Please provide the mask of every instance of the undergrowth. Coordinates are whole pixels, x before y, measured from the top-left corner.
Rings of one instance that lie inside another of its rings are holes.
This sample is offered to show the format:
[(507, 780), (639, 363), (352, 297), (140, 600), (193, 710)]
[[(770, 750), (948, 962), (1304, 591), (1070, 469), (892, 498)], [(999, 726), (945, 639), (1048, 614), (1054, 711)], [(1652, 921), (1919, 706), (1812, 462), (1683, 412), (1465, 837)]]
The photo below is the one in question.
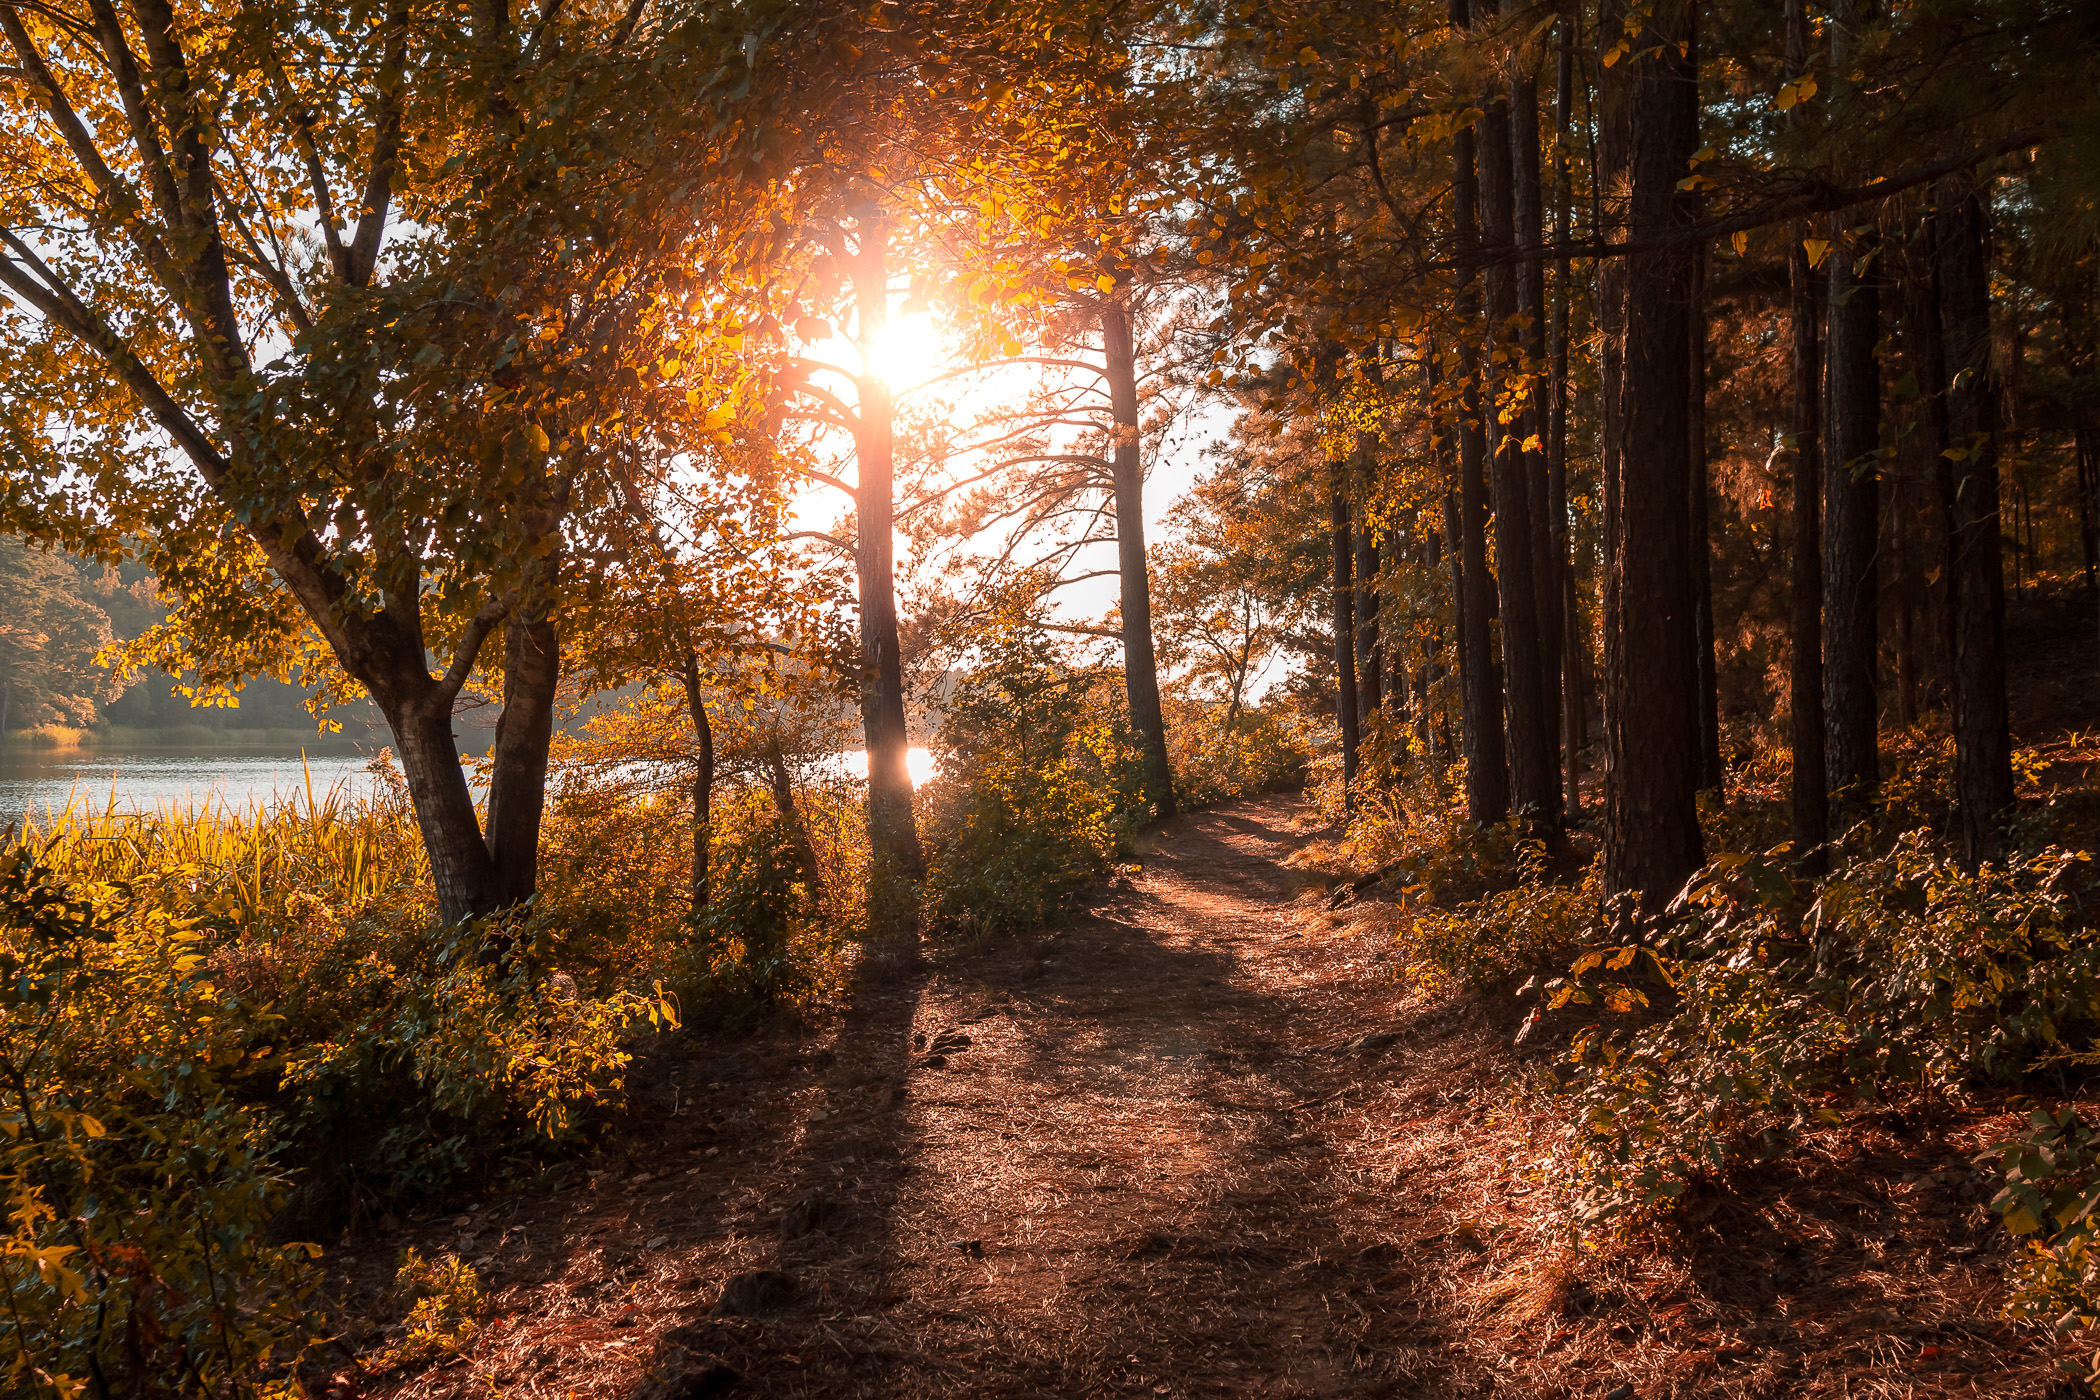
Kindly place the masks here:
[[(1920, 729), (1892, 737), (1892, 768), (1876, 818), (1833, 843), (1828, 874), (1804, 879), (1784, 838), (1784, 810), (1767, 800), (1701, 808), (1710, 850), (1759, 839), (1777, 843), (1714, 856), (1659, 918), (1602, 900), (1597, 867), (1556, 866), (1507, 827), (1467, 827), (1448, 775), (1364, 787), (1348, 834), (1357, 867), (1382, 867), (1398, 896), (1366, 914), (1389, 929), (1398, 973), (1431, 992), (1504, 987), (1528, 970), (1539, 1013), (1580, 1006), (1589, 1019), (1536, 1083), (1516, 1090), (1563, 1126), (1541, 1174), (1554, 1184), (1576, 1235), (1620, 1236), (1674, 1232), (1684, 1204), (1845, 1125), (1860, 1109), (1994, 1101), (2013, 1091), (2040, 1100), (2063, 1092), (2061, 1074), (2100, 1063), (2100, 869), (2075, 840), (2077, 797), (2039, 793), (2040, 760), (2024, 751), (2016, 765), (2029, 804), (2008, 826), (2008, 855), (1971, 872), (1946, 840), (1951, 750), (1943, 735)], [(2100, 1133), (2068, 1108), (2035, 1109), (2027, 1127), (1979, 1161), (1999, 1179), (1993, 1205), (2019, 1243), (2009, 1274), (2011, 1311), (2096, 1338), (2091, 1377), (2100, 1380)], [(1765, 755), (1743, 789), (1770, 791), (1785, 768)]]

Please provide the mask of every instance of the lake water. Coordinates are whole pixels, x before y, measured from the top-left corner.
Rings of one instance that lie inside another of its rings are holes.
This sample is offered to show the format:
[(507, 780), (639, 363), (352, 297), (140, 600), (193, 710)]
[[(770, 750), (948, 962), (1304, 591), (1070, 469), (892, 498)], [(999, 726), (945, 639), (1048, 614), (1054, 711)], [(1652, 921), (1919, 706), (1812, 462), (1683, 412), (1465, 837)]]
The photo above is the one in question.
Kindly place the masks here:
[[(241, 810), (295, 800), (303, 803), (309, 790), (318, 801), (338, 787), (351, 799), (372, 793), (378, 781), (367, 769), (368, 755), (310, 755), (279, 751), (202, 751), (193, 749), (110, 753), (87, 750), (0, 750), (0, 829), (12, 824), (29, 812), (39, 816), (72, 805), (98, 812), (112, 806), (119, 811), (193, 810), (204, 806)], [(915, 787), (933, 773), (933, 756), (924, 748), (912, 748), (907, 759)], [(866, 776), (865, 753), (841, 754), (842, 767), (854, 777)]]
[(278, 751), (200, 751), (195, 749), (114, 753), (85, 750), (0, 750), (0, 826), (11, 825), (28, 812), (39, 816), (71, 805), (98, 812), (112, 806), (119, 811), (191, 810), (206, 806), (239, 810), (296, 799), (303, 803), (309, 788), (317, 801), (339, 787), (350, 797), (366, 795), (377, 785), (365, 755), (303, 755)]

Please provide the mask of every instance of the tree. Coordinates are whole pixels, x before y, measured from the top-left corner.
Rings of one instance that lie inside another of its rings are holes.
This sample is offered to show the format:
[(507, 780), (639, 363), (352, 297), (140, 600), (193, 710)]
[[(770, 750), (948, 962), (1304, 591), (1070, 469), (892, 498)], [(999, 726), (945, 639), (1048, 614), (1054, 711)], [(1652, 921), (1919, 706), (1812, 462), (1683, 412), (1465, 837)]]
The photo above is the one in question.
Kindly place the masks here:
[(1619, 55), (1606, 68), (1605, 102), (1614, 107), (1606, 129), (1625, 132), (1606, 147), (1605, 178), (1625, 181), (1624, 236), (1658, 250), (1620, 269), (1623, 302), (1615, 318), (1622, 349), (1618, 398), (1619, 466), (1605, 506), (1610, 543), (1605, 635), (1607, 778), (1603, 877), (1607, 893), (1636, 892), (1647, 909), (1659, 909), (1703, 861), (1696, 801), (1699, 773), (1689, 497), (1689, 381), (1684, 369), (1695, 268), (1689, 197), (1682, 186), (1697, 144), (1697, 87), (1690, 51), (1692, 12), (1689, 0), (1661, 0), (1649, 13), (1630, 15), (1623, 41), (1614, 22), (1603, 27)]
[(83, 726), (96, 722), (99, 703), (115, 698), (124, 689), (117, 673), (97, 663), (113, 640), (110, 616), (96, 600), (80, 566), (65, 555), (0, 536), (0, 737), (11, 728), (26, 728), (48, 723)]
[(1999, 820), (2014, 799), (2004, 677), (2004, 604), (1998, 474), (1999, 384), (1993, 371), (1987, 258), (1989, 243), (1981, 193), (1973, 182), (1949, 180), (1936, 189), (1938, 240), (1937, 274), (1945, 351), (1948, 482), (1948, 568), (1953, 605), (1953, 725), (1956, 743), (1956, 779), (1964, 861), (1971, 868), (2000, 854)]
[[(0, 93), (11, 138), (0, 151), (0, 278), (11, 373), (0, 387), (0, 418), (31, 451), (10, 462), (9, 523), (109, 558), (134, 540), (178, 605), (149, 648), (171, 671), (194, 670), (207, 686), (293, 672), (372, 695), (394, 732), (445, 920), (485, 913), (531, 894), (572, 558), (590, 553), (613, 501), (609, 426), (700, 438), (733, 420), (735, 380), (709, 288), (740, 279), (753, 260), (742, 187), (780, 133), (723, 116), (752, 95), (756, 57), (782, 13), (774, 7), (675, 25), (593, 7), (514, 24), (507, 4), (478, 5), (464, 25), (452, 9), (406, 1), (376, 15), (295, 4), (263, 12), (201, 0), (91, 1), (80, 22), (17, 6), (0, 10), (15, 75)], [(454, 703), (479, 668), (502, 690), (485, 832), (465, 783), (451, 726)]]

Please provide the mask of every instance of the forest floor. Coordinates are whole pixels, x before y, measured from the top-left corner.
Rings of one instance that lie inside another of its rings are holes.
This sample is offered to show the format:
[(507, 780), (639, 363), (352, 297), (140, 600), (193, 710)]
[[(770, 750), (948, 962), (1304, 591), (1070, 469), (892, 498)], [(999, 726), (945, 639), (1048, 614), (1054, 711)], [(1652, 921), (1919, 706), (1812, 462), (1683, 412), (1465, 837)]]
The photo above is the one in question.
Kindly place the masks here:
[[(1508, 997), (1414, 995), (1390, 973), (1375, 925), (1325, 908), (1332, 872), (1307, 866), (1324, 838), (1298, 797), (1274, 797), (1188, 815), (1159, 830), (1142, 862), (1055, 934), (940, 951), (824, 1018), (777, 1022), (741, 1039), (681, 1035), (639, 1067), (631, 1115), (592, 1179), (557, 1190), (524, 1190), (331, 1251), (345, 1311), (378, 1317), (383, 1284), (406, 1245), (471, 1257), (488, 1283), (490, 1319), (466, 1356), (418, 1373), (342, 1378), (337, 1396), (647, 1397), (1532, 1396), (2072, 1395), (2044, 1337), (2000, 1320), (2003, 1238), (1968, 1157), (2015, 1120), (2011, 1112), (1916, 1123), (1870, 1114), (1739, 1195), (1693, 1208), (1692, 1235), (1673, 1244), (1570, 1249), (1524, 1167), (1541, 1153), (1507, 1084), (1547, 1050), (1512, 1044), (1523, 1010)], [(359, 1327), (346, 1340), (370, 1355), (386, 1333)]]

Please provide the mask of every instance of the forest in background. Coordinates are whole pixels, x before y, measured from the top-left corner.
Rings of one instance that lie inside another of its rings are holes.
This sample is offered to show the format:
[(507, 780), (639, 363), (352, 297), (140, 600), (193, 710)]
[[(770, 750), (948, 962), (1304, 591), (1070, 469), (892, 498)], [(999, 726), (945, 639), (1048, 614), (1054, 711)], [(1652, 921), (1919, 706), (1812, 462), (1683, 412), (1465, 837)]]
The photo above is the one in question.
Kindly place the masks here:
[[(0, 571), (37, 614), (0, 617), (0, 647), (39, 723), (87, 719), (125, 668), (160, 667), (208, 703), (260, 682), (384, 718), (380, 792), (239, 815), (63, 815), (7, 851), (0, 1181), (9, 1198), (0, 1372), (51, 1395), (290, 1393), (328, 1323), (313, 1310), (319, 1237), (486, 1182), (540, 1182), (598, 1141), (635, 1057), (664, 1038), (848, 1000), (952, 944), (1048, 927), (1177, 811), (1301, 784), (1332, 829), (1335, 895), (1389, 922), (1393, 972), (1426, 995), (1526, 996), (1553, 1063), (1523, 1090), (1559, 1223), (1575, 1240), (1668, 1240), (1698, 1206), (1881, 1105), (1919, 1113), (2034, 1105), (1993, 1166), (2008, 1308), (2056, 1328), (2073, 1358), (2100, 1316), (2100, 1149), (2076, 1111), (2100, 1006), (2085, 727), (2100, 648), (2100, 399), (2095, 383), (2100, 124), (2091, 8), (2037, 0), (1955, 5), (1156, 3), (355, 5), (0, 1), (0, 107)], [(471, 1268), (454, 1259), (403, 1274), (421, 1300), (373, 1372), (439, 1361), (473, 1333)], [(1148, 514), (1149, 474), (1195, 453), (1194, 485)], [(917, 736), (939, 772), (916, 789), (906, 759)], [(865, 780), (816, 762), (863, 748)]]

